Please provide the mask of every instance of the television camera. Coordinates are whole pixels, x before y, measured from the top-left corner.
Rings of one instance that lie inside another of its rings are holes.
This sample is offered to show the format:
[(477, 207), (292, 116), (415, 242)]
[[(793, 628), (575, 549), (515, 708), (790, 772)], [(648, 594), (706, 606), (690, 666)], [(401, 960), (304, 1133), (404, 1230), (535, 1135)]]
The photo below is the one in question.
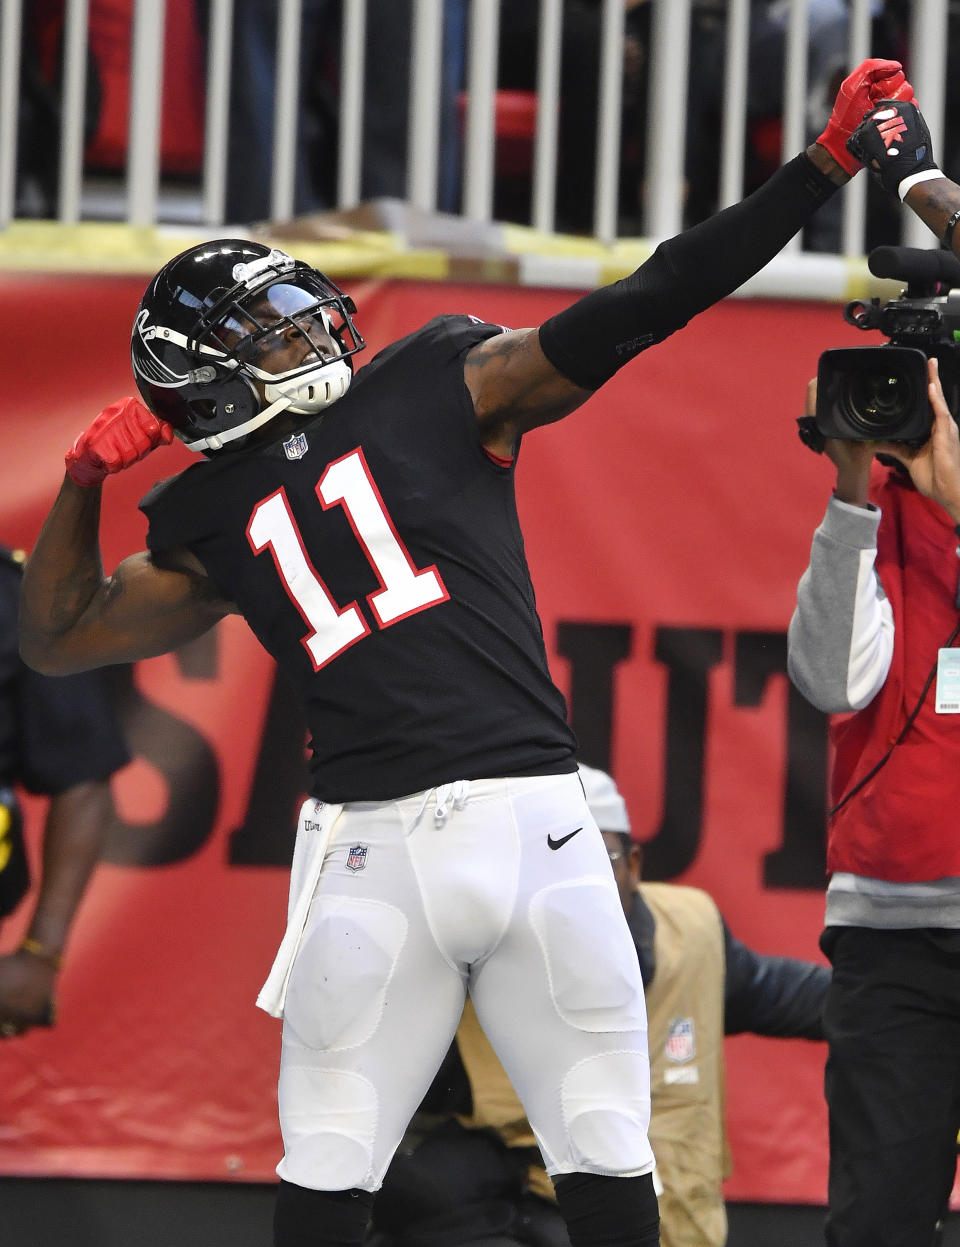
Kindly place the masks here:
[(878, 330), (890, 339), (882, 345), (824, 350), (818, 362), (816, 413), (812, 420), (801, 421), (801, 438), (819, 451), (828, 437), (842, 440), (900, 442), (918, 446), (928, 440), (933, 420), (927, 393), (927, 359), (937, 357), (945, 399), (956, 420), (960, 414), (960, 260), (948, 251), (886, 246), (872, 250), (867, 263), (872, 274), (908, 283), (901, 296), (883, 303), (877, 298), (847, 303), (843, 314), (848, 323), (862, 330)]

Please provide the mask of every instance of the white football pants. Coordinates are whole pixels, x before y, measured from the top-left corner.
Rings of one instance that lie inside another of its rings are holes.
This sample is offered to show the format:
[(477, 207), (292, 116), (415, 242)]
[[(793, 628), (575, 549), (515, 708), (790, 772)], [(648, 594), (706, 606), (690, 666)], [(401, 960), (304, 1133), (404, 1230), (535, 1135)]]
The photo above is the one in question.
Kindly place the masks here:
[(650, 1099), (645, 1008), (638, 962), (601, 836), (587, 806), (578, 776), (462, 781), (390, 802), (348, 803), (336, 823), (287, 985), (278, 1103), (286, 1153), (276, 1172), (288, 1182), (319, 1190), (376, 1189), (410, 1120), (452, 1041), (468, 989), (482, 1025), (522, 1100), (551, 1175), (575, 1172), (634, 1176), (654, 1169), (647, 1133)]

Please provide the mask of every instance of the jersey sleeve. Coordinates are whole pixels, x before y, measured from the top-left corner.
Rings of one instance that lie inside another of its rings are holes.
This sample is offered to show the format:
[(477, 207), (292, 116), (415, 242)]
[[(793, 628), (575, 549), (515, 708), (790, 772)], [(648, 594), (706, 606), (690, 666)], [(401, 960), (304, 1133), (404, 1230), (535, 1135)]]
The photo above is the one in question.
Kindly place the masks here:
[(188, 468), (177, 476), (158, 483), (151, 488), (138, 505), (149, 521), (146, 542), (149, 552), (158, 554), (175, 549), (189, 549), (200, 561), (211, 584), (225, 598), (230, 597), (216, 573), (215, 561), (207, 557), (209, 537), (217, 532), (222, 521), (217, 490), (209, 487), (218, 474), (216, 463), (203, 461)]
[(148, 519), (147, 547), (152, 551), (158, 552), (192, 545), (205, 526), (204, 490), (198, 487), (198, 477), (206, 463), (197, 463), (178, 475), (156, 483), (140, 501), (139, 508)]
[(418, 374), (424, 369), (442, 369), (462, 357), (475, 345), (508, 330), (504, 327), (468, 314), (444, 314), (433, 318), (413, 333), (397, 340), (381, 351), (360, 372), (361, 377), (367, 367), (373, 372), (389, 362), (398, 376), (398, 388), (402, 389), (404, 370), (411, 369)]
[(448, 353), (452, 356), (461, 354), (480, 342), (507, 331), (506, 327), (488, 322), (469, 314), (443, 314), (426, 323), (420, 332), (424, 342), (429, 348)]
[(725, 1034), (749, 1032), (769, 1036), (823, 1039), (822, 1017), (825, 997), (831, 974), (827, 967), (797, 959), (759, 954), (736, 939), (724, 923), (725, 973)]
[[(442, 418), (447, 420), (453, 410), (457, 411), (462, 438), (479, 454), (482, 443), (482, 436), (472, 398), (468, 391), (464, 375), (465, 357), (474, 346), (509, 330), (502, 326), (483, 321), (471, 315), (445, 315), (428, 322), (417, 336), (417, 350), (407, 363), (416, 368), (416, 360), (420, 358), (425, 373), (434, 373), (438, 376), (456, 373), (462, 390), (462, 399), (445, 412)], [(515, 467), (519, 451), (519, 440), (512, 459), (502, 461), (484, 451), (485, 460), (500, 471), (510, 473)]]
[(21, 569), (4, 558), (0, 577), (0, 624), (3, 630), (0, 688), (0, 785), (18, 783), (32, 793), (52, 796), (79, 783), (105, 780), (131, 760), (109, 691), (106, 672), (99, 670), (63, 677), (43, 676), (23, 663), (17, 650), (16, 623), (20, 592)]
[(885, 682), (892, 660), (894, 628), (892, 612), (875, 567), (880, 510), (852, 506), (831, 497), (823, 521), (814, 533), (809, 564), (799, 581), (796, 607), (788, 628), (788, 671), (793, 684), (816, 707), (831, 714), (858, 710), (870, 702)]
[(96, 671), (61, 677), (41, 676), (24, 665), (21, 686), (21, 746), (19, 780), (28, 791), (52, 796), (80, 783), (107, 779), (130, 760), (116, 712), (111, 702), (104, 672)]

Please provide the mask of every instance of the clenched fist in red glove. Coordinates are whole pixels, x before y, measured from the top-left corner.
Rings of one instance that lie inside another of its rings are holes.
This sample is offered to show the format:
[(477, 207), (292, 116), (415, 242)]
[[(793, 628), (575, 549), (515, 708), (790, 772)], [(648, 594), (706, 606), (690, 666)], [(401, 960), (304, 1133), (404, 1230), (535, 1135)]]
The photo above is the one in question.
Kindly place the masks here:
[(66, 472), (76, 484), (83, 486), (99, 485), (108, 474), (118, 472), (143, 458), (160, 444), (169, 444), (174, 436), (172, 426), (156, 417), (137, 398), (127, 396), (107, 406), (77, 439), (65, 456)]
[(816, 142), (827, 150), (834, 159), (851, 176), (857, 173), (862, 164), (846, 149), (847, 140), (869, 111), (881, 100), (914, 101), (914, 90), (903, 74), (900, 62), (871, 58), (862, 62), (842, 83), (826, 127)]

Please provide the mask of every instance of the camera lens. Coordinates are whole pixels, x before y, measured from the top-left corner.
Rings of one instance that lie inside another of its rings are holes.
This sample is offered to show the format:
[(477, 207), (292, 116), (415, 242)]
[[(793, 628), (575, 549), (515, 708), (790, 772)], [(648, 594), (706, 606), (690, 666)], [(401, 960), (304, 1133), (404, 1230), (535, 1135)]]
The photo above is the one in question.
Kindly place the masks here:
[(848, 420), (872, 439), (882, 440), (891, 438), (911, 416), (917, 402), (917, 394), (914, 380), (896, 367), (884, 366), (881, 360), (876, 365), (854, 373), (848, 377), (844, 404)]

